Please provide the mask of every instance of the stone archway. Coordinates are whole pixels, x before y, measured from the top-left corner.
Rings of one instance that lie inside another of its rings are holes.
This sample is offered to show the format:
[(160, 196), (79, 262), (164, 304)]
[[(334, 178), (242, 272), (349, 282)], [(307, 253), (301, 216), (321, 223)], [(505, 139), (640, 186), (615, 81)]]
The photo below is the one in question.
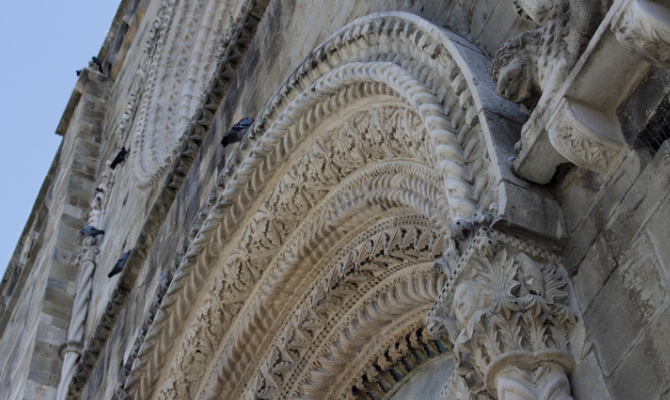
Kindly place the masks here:
[[(494, 151), (487, 113), (480, 92), (488, 60), (469, 44), (422, 19), (408, 13), (383, 13), (361, 18), (343, 28), (311, 53), (269, 102), (239, 150), (238, 157), (229, 160), (208, 203), (200, 212), (207, 216), (188, 247), (147, 332), (123, 387), (128, 398), (270, 398), (313, 397), (340, 381), (320, 378), (324, 364), (340, 375), (352, 361), (363, 365), (370, 362), (354, 356), (368, 342), (370, 351), (397, 339), (398, 327), (421, 322), (444, 282), (430, 267), (446, 246), (452, 221), (495, 206), (501, 189), (500, 156)], [(337, 319), (319, 322), (328, 328), (323, 343), (311, 343), (312, 354), (287, 345), (287, 337), (306, 336), (304, 323), (286, 336), (301, 316), (320, 317), (316, 311), (299, 308), (304, 303), (318, 308), (320, 301), (335, 294), (354, 297), (332, 307)], [(373, 258), (392, 257), (383, 268), (347, 263), (357, 246), (371, 246), (357, 252)], [(382, 343), (374, 343), (372, 337), (378, 327), (382, 332)], [(488, 106), (505, 110), (506, 102)], [(290, 362), (300, 366), (300, 372), (291, 371)]]

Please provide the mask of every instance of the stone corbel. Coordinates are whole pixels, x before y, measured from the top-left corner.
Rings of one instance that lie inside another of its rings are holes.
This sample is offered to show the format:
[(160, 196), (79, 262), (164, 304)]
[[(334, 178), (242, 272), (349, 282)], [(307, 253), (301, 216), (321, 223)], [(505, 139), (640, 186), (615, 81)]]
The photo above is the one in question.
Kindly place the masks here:
[(549, 122), (547, 127), (551, 144), (563, 157), (577, 165), (591, 171), (606, 174), (612, 171), (622, 161), (627, 147), (618, 120), (615, 115), (611, 115), (592, 108), (582, 103), (563, 98)]
[(569, 334), (576, 322), (576, 315), (567, 305), (568, 295), (565, 281), (554, 255), (520, 240), (483, 227), (472, 240), (457, 265), (451, 270), (446, 284), (427, 317), (429, 332), (434, 336), (451, 341), (454, 345), (455, 371), (447, 381), (442, 393), (443, 400), (463, 399), (536, 400), (572, 400), (568, 377), (575, 365), (569, 350)]
[(612, 23), (612, 31), (616, 33), (616, 38), (623, 47), (657, 67), (670, 70), (670, 8), (655, 1), (645, 0), (628, 0), (619, 13), (619, 18)]

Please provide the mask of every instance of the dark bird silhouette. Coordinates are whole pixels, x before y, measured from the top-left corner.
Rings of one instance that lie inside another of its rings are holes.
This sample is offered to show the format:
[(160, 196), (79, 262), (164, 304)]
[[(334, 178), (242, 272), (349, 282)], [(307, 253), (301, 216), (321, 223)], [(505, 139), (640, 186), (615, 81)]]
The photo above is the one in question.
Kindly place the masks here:
[(86, 225), (84, 228), (79, 231), (79, 234), (85, 237), (95, 237), (99, 235), (101, 235), (105, 233), (105, 231), (103, 230), (98, 229), (91, 225)]
[(132, 251), (132, 249), (121, 255), (108, 275), (109, 279), (110, 278), (119, 273), (122, 271), (129, 258), (130, 254)]
[(118, 154), (115, 157), (110, 166), (112, 168), (110, 169), (115, 169), (117, 165), (126, 161), (128, 153), (128, 150), (125, 149), (125, 147), (122, 147)]
[(225, 134), (221, 142), (224, 147), (228, 146), (229, 144), (236, 143), (242, 140), (242, 139), (255, 120), (251, 118), (244, 118), (232, 127), (229, 132)]
[(100, 73), (104, 74), (103, 68), (100, 60), (95, 56), (93, 56), (92, 59), (93, 63), (98, 67)]
[(81, 70), (76, 70), (76, 75), (78, 78), (81, 74), (83, 70), (79, 69)]

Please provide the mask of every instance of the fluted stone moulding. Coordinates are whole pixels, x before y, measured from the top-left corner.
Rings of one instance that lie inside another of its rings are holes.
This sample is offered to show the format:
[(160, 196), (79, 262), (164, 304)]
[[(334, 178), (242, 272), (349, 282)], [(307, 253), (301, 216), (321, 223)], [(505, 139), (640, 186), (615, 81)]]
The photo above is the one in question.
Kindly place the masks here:
[(161, 11), (154, 23), (150, 41), (155, 42), (148, 63), (139, 72), (146, 82), (140, 103), (134, 130), (134, 140), (131, 153), (134, 177), (139, 187), (150, 186), (174, 157), (201, 100), (206, 88), (217, 66), (217, 57), (223, 49), (222, 38), (229, 12), (226, 12), (230, 5), (228, 1), (200, 0), (192, 2), (178, 2), (174, 0), (165, 0), (161, 6)]
[(557, 108), (548, 125), (549, 138), (554, 148), (564, 157), (575, 164), (588, 170), (600, 173), (609, 173), (620, 163), (625, 153), (626, 146), (618, 120), (615, 115), (610, 115), (578, 102), (574, 102), (564, 98), (562, 102)]
[(567, 304), (568, 294), (565, 281), (553, 255), (527, 243), (483, 227), (473, 239), (457, 265), (450, 269), (445, 286), (427, 317), (429, 331), (434, 338), (447, 339), (454, 344), (455, 372), (447, 381), (442, 393), (442, 399), (480, 399), (491, 398), (511, 400), (571, 399), (568, 377), (575, 364), (569, 352), (569, 333), (576, 322), (576, 316)]
[(670, 69), (670, 8), (657, 2), (648, 0), (635, 0), (629, 2), (622, 12), (622, 16), (612, 27), (619, 42), (623, 47), (657, 67), (666, 69)]

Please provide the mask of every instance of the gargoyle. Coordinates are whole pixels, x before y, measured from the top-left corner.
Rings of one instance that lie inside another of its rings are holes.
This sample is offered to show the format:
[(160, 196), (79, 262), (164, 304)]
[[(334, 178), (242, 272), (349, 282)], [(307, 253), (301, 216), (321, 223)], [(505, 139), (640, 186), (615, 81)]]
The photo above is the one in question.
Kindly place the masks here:
[(500, 96), (518, 104), (528, 113), (535, 107), (543, 94), (554, 93), (559, 89), (583, 52), (611, 3), (611, 0), (553, 0), (550, 16), (547, 17), (550, 0), (515, 0), (516, 9), (537, 23), (548, 22), (539, 29), (522, 33), (503, 44), (494, 56), (491, 73), (496, 83), (496, 90)]

